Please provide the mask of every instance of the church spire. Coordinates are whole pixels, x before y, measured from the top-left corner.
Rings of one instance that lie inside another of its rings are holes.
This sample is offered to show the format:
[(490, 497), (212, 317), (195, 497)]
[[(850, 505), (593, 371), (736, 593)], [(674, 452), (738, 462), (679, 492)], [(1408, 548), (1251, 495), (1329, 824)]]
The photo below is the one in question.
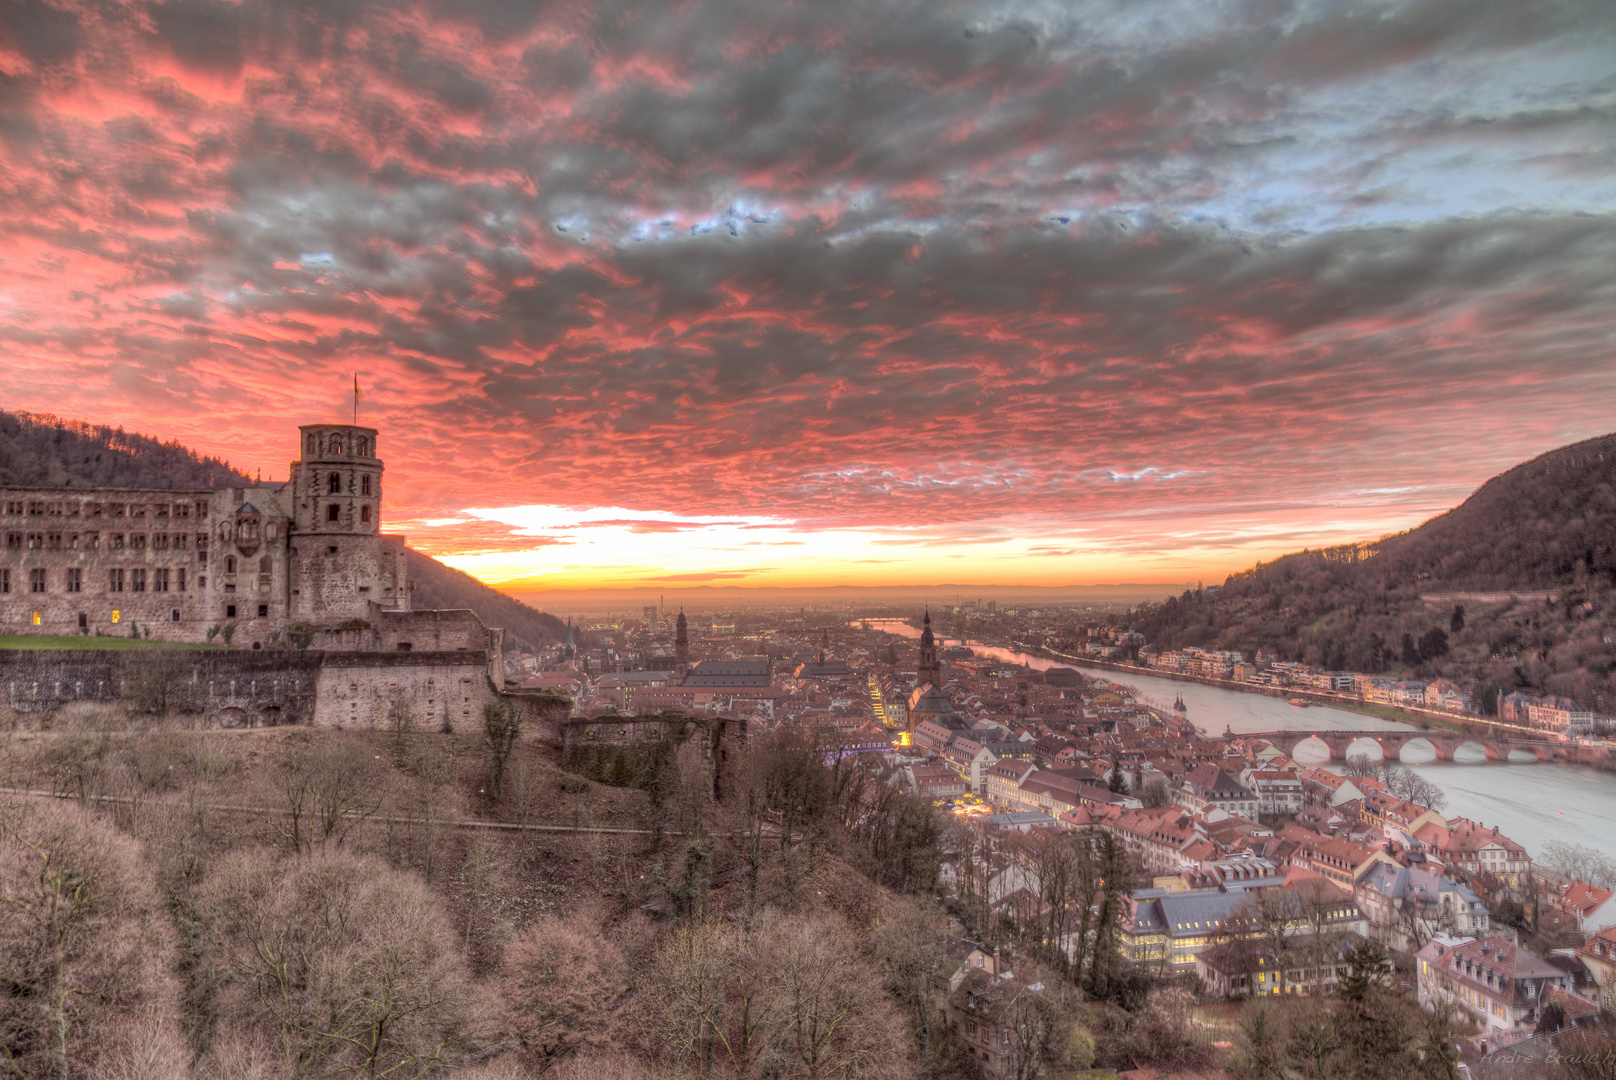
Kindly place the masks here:
[(676, 678), (679, 683), (683, 682), (688, 673), (689, 661), (688, 626), (686, 617), (681, 607), (676, 622), (675, 645)]
[(917, 666), (917, 686), (923, 686), (928, 683), (940, 688), (942, 681), (941, 668), (937, 653), (935, 638), (932, 632), (928, 606), (924, 616), (922, 633), (919, 640)]

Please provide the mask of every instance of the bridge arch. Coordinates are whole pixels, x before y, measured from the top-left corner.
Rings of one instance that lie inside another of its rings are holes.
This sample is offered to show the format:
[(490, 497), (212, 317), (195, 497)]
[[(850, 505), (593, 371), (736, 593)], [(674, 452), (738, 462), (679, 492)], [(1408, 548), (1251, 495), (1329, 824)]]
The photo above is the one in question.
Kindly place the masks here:
[(1334, 748), (1331, 744), (1316, 733), (1301, 733), (1299, 738), (1293, 740), (1287, 754), (1294, 759), (1305, 758), (1310, 759), (1322, 756), (1326, 760), (1334, 760), (1336, 756)]
[[(1441, 761), (1448, 760), (1451, 756), (1445, 744), (1445, 740), (1435, 739), (1422, 735), (1404, 739), (1396, 756), (1399, 761), (1422, 764), (1430, 760)], [(1415, 751), (1413, 755), (1408, 754), (1411, 748)], [(1428, 750), (1431, 757), (1425, 757)]]
[(1482, 738), (1473, 737), (1454, 739), (1450, 749), (1450, 759), (1459, 760), (1459, 756), (1462, 752), (1466, 758), (1473, 758), (1474, 751), (1480, 750), (1488, 761), (1502, 761), (1507, 760), (1507, 752), (1501, 752), (1498, 746)]
[(1341, 760), (1348, 760), (1356, 756), (1366, 756), (1374, 760), (1387, 761), (1395, 759), (1397, 752), (1388, 753), (1382, 742), (1370, 734), (1361, 734), (1353, 738), (1338, 740), (1343, 744), (1341, 750)]

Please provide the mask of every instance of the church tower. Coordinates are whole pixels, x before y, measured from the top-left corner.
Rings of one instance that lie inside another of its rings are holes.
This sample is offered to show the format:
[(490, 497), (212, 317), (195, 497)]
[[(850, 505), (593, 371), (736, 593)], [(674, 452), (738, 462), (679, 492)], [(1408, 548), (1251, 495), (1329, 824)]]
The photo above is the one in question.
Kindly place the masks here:
[(922, 686), (928, 683), (940, 688), (942, 684), (942, 674), (928, 608), (923, 621), (923, 628), (918, 647), (917, 676), (917, 686)]
[(682, 684), (687, 676), (689, 667), (689, 648), (687, 619), (681, 607), (676, 622), (675, 647), (676, 681)]

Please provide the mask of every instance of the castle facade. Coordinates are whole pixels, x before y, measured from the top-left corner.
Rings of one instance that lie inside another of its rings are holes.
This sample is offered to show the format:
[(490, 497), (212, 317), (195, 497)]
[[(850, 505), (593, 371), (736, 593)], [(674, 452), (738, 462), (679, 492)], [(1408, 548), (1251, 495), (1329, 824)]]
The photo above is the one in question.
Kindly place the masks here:
[(260, 649), (274, 646), (365, 651), (485, 649), (498, 644), (472, 612), (411, 612), (404, 537), (382, 533), (381, 503), (384, 474), (376, 428), (317, 423), (299, 428), (301, 454), (285, 483), (218, 489), (0, 488), (0, 633), (136, 636)]

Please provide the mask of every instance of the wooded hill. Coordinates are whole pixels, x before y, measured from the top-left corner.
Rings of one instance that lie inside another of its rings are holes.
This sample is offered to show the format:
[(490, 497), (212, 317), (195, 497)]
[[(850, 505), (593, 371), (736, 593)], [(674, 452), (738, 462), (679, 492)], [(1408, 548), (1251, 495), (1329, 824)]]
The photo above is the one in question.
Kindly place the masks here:
[[(1194, 646), (1245, 651), (1271, 646), (1283, 658), (1335, 669), (1423, 678), (1446, 677), (1465, 686), (1491, 711), (1499, 693), (1519, 688), (1570, 696), (1600, 712), (1616, 711), (1616, 617), (1616, 435), (1606, 435), (1551, 451), (1489, 480), (1461, 505), (1412, 530), (1372, 542), (1294, 553), (1229, 577), (1222, 587), (1196, 590), (1133, 611), (1134, 627), (1159, 649)], [(1545, 593), (1547, 598), (1488, 599), (1478, 594)]]
[[(166, 442), (124, 430), (46, 415), (0, 411), (0, 485), (59, 487), (212, 488), (252, 483), (252, 478), (221, 459), (200, 455), (177, 442)], [(487, 625), (505, 628), (507, 644), (529, 649), (565, 636), (565, 625), (553, 615), (541, 612), (419, 552), (409, 551), (409, 576), (417, 585), (412, 602), (417, 608), (472, 609)]]

